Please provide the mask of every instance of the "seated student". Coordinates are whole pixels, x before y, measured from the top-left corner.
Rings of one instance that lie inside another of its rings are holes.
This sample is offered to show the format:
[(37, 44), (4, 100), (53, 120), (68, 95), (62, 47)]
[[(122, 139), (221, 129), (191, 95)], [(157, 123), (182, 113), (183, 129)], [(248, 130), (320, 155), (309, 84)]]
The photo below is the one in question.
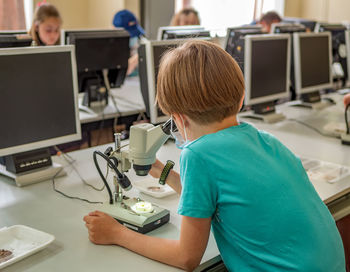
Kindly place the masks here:
[(42, 1), (36, 9), (34, 16), (33, 22), (31, 28), (29, 32), (33, 40), (33, 44), (38, 46), (47, 45), (60, 45), (60, 30), (62, 23), (62, 19), (57, 9), (54, 5)]
[(145, 31), (139, 24), (134, 14), (130, 11), (125, 9), (120, 11), (116, 13), (113, 19), (113, 25), (116, 27), (121, 27), (128, 31), (130, 35), (130, 42), (131, 56), (128, 61), (128, 66), (127, 75), (130, 75), (137, 68), (138, 64), (138, 57), (137, 50), (139, 46), (139, 41), (141, 37), (145, 35)]
[[(178, 210), (182, 218), (180, 236), (179, 240), (169, 240), (140, 234), (128, 229), (106, 214), (96, 211), (84, 217), (91, 241), (96, 244), (113, 244), (121, 246), (152, 259), (188, 270), (193, 270), (200, 262), (206, 248), (211, 226), (222, 258), (229, 271), (315, 271), (334, 272), (345, 271), (344, 251), (341, 238), (331, 214), (311, 184), (299, 158), (273, 136), (237, 119), (237, 114), (243, 103), (244, 91), (244, 77), (238, 65), (232, 57), (217, 45), (204, 41), (190, 41), (164, 55), (159, 68), (157, 91), (157, 101), (162, 111), (171, 115), (179, 131), (175, 135), (179, 147), (183, 147), (180, 159), (180, 175), (172, 170), (165, 181), (181, 195)], [(162, 163), (158, 161), (152, 166), (151, 173), (155, 178), (159, 177), (163, 167)]]
[(260, 19), (259, 24), (261, 24), (264, 32), (268, 32), (268, 34), (271, 30), (271, 25), (274, 23), (280, 23), (282, 20), (278, 13), (274, 11), (270, 11), (262, 15), (262, 16)]
[(348, 94), (344, 96), (344, 100), (343, 101), (345, 106), (349, 105), (350, 103), (350, 94)]
[(170, 25), (173, 26), (193, 25), (200, 25), (200, 21), (198, 13), (195, 9), (191, 8), (184, 8), (173, 16)]

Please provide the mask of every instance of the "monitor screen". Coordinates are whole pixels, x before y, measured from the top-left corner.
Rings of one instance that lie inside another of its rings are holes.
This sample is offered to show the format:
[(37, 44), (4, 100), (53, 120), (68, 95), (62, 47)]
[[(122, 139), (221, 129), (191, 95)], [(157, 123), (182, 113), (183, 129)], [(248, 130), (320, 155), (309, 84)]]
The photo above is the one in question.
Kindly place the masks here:
[(74, 44), (75, 46), (78, 72), (91, 71), (96, 71), (104, 69), (109, 69), (127, 67), (128, 59), (130, 55), (129, 40), (129, 35), (124, 32), (120, 33), (119, 31), (111, 32), (103, 32), (86, 31), (78, 33), (79, 32), (68, 34), (69, 38), (69, 44)]
[(296, 89), (297, 93), (306, 93), (321, 90), (319, 89), (330, 87), (332, 82), (332, 78), (331, 67), (332, 63), (331, 44), (331, 38), (330, 33), (327, 32), (323, 33), (294, 33), (294, 54)]
[(165, 31), (163, 34), (163, 40), (180, 39), (202, 38), (210, 38), (210, 32), (206, 30), (168, 30), (170, 31)]
[(122, 85), (125, 79), (128, 65), (128, 60), (130, 55), (129, 38), (129, 34), (124, 29), (102, 30), (87, 30), (63, 30), (61, 34), (63, 42), (75, 45), (76, 57), (78, 72), (78, 87), (80, 92), (93, 93), (97, 86), (102, 86), (107, 87), (103, 79), (102, 69), (108, 70), (108, 78), (110, 87), (114, 88)]
[(261, 35), (247, 36), (245, 46), (245, 62), (246, 98), (246, 104), (250, 105), (272, 101), (279, 98), (287, 97), (289, 93), (290, 49), (290, 36), (287, 34), (282, 34), (280, 35)]
[(161, 58), (165, 52), (172, 48), (176, 47), (184, 41), (177, 40), (173, 40), (171, 41), (146, 41), (139, 49), (139, 72), (141, 87), (141, 91), (145, 102), (146, 108), (147, 113), (154, 124), (163, 122), (167, 120), (168, 118), (159, 108), (155, 103), (157, 80), (159, 65)]
[(0, 50), (0, 79), (1, 83), (0, 116), (1, 131), (0, 136), (0, 156), (22, 152), (76, 140), (81, 139), (80, 125), (77, 108), (76, 72), (73, 46), (51, 47), (44, 48), (36, 47), (21, 49)]

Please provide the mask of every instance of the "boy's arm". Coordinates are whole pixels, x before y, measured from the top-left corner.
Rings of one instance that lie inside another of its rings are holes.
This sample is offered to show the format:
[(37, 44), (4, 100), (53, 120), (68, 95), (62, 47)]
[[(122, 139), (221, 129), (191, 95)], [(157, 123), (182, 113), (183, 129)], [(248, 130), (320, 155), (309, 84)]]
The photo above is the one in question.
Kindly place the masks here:
[(94, 212), (83, 218), (89, 231), (89, 238), (93, 243), (100, 244), (114, 244), (119, 245), (146, 257), (174, 266), (187, 270), (192, 270), (199, 265), (207, 245), (210, 230), (211, 218), (197, 218), (182, 216), (180, 240), (173, 240), (165, 239), (143, 235), (128, 229), (120, 224), (113, 218), (101, 212)]

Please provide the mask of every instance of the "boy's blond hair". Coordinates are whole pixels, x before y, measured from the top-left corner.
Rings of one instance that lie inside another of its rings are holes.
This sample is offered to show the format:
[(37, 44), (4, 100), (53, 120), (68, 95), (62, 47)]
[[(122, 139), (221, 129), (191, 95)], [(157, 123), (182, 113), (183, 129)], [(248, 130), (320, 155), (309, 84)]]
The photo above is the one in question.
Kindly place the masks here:
[(188, 41), (181, 46), (168, 52), (162, 58), (160, 65), (157, 82), (157, 92), (156, 99), (162, 111), (169, 115), (175, 113), (184, 114), (194, 121), (199, 124), (209, 124), (215, 122), (219, 122), (226, 118), (237, 114), (240, 109), (240, 102), (244, 93), (244, 77), (236, 61), (226, 52), (218, 46), (210, 42), (195, 40), (197, 41)]

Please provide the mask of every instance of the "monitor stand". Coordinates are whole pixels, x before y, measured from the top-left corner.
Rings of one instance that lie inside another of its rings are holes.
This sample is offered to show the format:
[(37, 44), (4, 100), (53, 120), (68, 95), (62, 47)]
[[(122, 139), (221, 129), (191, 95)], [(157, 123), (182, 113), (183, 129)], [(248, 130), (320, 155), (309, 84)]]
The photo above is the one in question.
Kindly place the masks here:
[(321, 97), (319, 91), (317, 91), (313, 92), (304, 94), (301, 95), (300, 100), (289, 103), (290, 106), (300, 107), (312, 109), (316, 110), (320, 110), (330, 106), (330, 103), (329, 102), (321, 101)]
[(277, 113), (275, 109), (275, 105), (273, 101), (271, 102), (264, 103), (253, 105), (252, 108), (252, 112), (245, 114), (241, 114), (240, 117), (243, 118), (248, 118), (260, 120), (267, 123), (275, 123), (283, 120), (287, 117), (281, 113)]
[(15, 174), (7, 170), (5, 166), (0, 164), (0, 175), (3, 175), (8, 177), (12, 179), (16, 182), (16, 185), (20, 187), (47, 180), (51, 179), (54, 177), (60, 177), (66, 175), (66, 173), (63, 169), (62, 165), (56, 163), (52, 163), (54, 164), (46, 167), (42, 169), (37, 169), (22, 173)]
[(29, 151), (6, 156), (0, 165), (0, 174), (4, 175), (11, 178), (15, 180), (17, 186), (23, 186), (34, 183), (46, 180), (55, 177), (61, 176), (65, 174), (61, 165), (52, 162), (49, 148), (43, 148), (41, 149), (33, 150)]

